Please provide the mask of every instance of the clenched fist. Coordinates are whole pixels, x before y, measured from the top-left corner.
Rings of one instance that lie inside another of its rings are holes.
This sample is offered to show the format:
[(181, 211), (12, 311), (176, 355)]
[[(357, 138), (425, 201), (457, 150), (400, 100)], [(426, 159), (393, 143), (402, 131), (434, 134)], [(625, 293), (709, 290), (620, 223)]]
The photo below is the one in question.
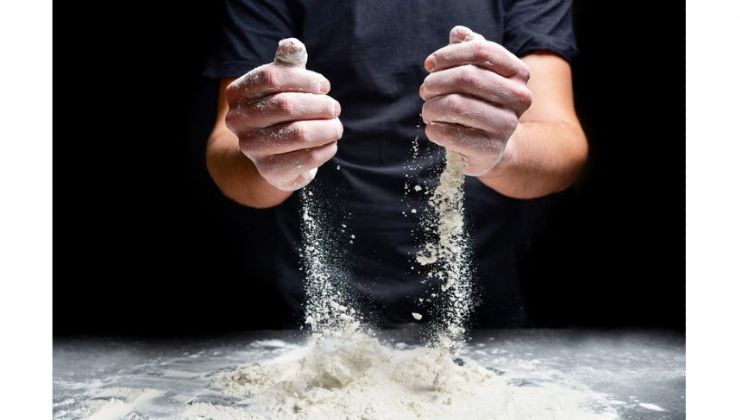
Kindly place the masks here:
[(305, 69), (307, 53), (304, 45), (298, 39), (290, 38), (279, 42), (274, 62), (255, 68), (226, 87), (225, 95), (229, 108), (226, 118), (227, 127), (238, 137), (240, 151), (254, 162), (256, 169), (269, 184), (283, 191), (294, 191), (307, 185), (314, 177), (318, 167), (333, 157), (337, 150), (337, 142), (343, 134), (343, 127), (338, 118), (341, 108), (339, 103), (327, 95), (330, 89), (330, 82), (320, 74)]
[(507, 142), (519, 123), (519, 118), (531, 105), (532, 95), (527, 85), (529, 70), (526, 64), (500, 45), (486, 40), (480, 35), (463, 26), (457, 26), (450, 31), (450, 44), (432, 53), (425, 61), (425, 68), (430, 72), (420, 89), (420, 95), (425, 102), (421, 115), (426, 125), (425, 133), (431, 141), (452, 151), (462, 154), (466, 160), (465, 174), (475, 176), (484, 175), (496, 166), (502, 158)]

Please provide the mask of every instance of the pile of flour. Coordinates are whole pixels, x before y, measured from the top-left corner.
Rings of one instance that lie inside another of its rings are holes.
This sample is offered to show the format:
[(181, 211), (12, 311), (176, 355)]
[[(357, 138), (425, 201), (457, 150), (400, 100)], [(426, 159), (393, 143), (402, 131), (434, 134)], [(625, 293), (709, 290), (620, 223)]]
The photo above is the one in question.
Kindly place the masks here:
[(564, 420), (605, 420), (619, 418), (614, 410), (595, 394), (552, 384), (542, 384), (535, 386), (520, 386), (508, 383), (500, 376), (465, 357), (453, 361), (446, 349), (384, 345), (376, 338), (356, 330), (349, 330), (336, 337), (313, 336), (306, 345), (288, 350), (274, 359), (246, 365), (217, 377), (214, 384), (231, 397), (244, 398), (246, 403), (231, 407), (200, 403), (194, 404), (185, 412), (184, 418), (241, 419), (359, 419), (368, 420), (433, 419)]

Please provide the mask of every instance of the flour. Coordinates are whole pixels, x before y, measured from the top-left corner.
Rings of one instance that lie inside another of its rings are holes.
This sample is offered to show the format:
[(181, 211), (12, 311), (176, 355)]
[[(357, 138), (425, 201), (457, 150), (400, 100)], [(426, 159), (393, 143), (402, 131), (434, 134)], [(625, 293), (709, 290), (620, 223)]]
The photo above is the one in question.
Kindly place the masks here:
[(657, 405), (649, 403), (638, 403), (639, 406), (646, 409), (654, 411), (665, 411), (664, 409)]
[(64, 417), (68, 414), (73, 418), (83, 418), (91, 420), (111, 420), (121, 418), (138, 408), (143, 406), (165, 394), (164, 391), (152, 389), (144, 389), (121, 387), (102, 388), (94, 394), (94, 398), (87, 401), (85, 406), (78, 412), (70, 413), (58, 413), (60, 417)]
[(215, 385), (230, 397), (245, 398), (245, 404), (230, 408), (205, 403), (195, 404), (188, 409), (184, 418), (241, 419), (385, 419), (482, 419), (513, 420), (531, 419), (578, 420), (605, 420), (618, 418), (616, 412), (605, 403), (605, 397), (573, 388), (545, 383), (534, 386), (511, 385), (507, 380), (466, 357), (453, 360), (446, 349), (400, 345), (393, 347), (384, 345), (375, 337), (357, 331), (343, 336), (309, 340), (306, 345), (286, 352), (271, 360), (246, 365), (216, 377)]
[(325, 221), (321, 218), (322, 213), (320, 202), (315, 198), (311, 185), (301, 191), (302, 210), (301, 225), (303, 248), (302, 252), (303, 268), (306, 276), (305, 280), (306, 296), (304, 324), (309, 328), (311, 333), (323, 335), (335, 335), (354, 332), (360, 328), (360, 318), (354, 308), (351, 307), (349, 298), (345, 292), (337, 266), (330, 257), (335, 249), (330, 230)]
[(417, 262), (423, 266), (431, 266), (429, 276), (437, 280), (440, 286), (440, 292), (443, 297), (441, 311), (441, 325), (438, 332), (437, 344), (449, 347), (457, 347), (464, 338), (465, 326), (471, 311), (472, 272), (470, 266), (470, 250), (464, 224), (463, 194), (465, 158), (456, 152), (446, 151), (446, 165), (440, 176), (440, 181), (429, 201), (433, 214), (426, 222), (435, 231), (436, 241), (428, 242), (416, 256)]

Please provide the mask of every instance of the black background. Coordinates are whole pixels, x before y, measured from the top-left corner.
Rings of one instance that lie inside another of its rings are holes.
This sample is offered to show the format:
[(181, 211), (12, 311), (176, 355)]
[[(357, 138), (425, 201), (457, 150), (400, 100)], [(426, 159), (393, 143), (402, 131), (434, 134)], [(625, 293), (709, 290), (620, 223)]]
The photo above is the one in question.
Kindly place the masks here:
[[(279, 310), (270, 291), (271, 250), (274, 244), (271, 212), (242, 208), (223, 199), (208, 178), (204, 164), (204, 146), (215, 112), (216, 84), (200, 77), (203, 62), (219, 25), (221, 2), (203, 0), (186, 2), (68, 3), (54, 5), (54, 334), (195, 334), (276, 326), (271, 315)], [(581, 54), (573, 63), (577, 108), (591, 145), (590, 164), (573, 190), (572, 200), (560, 209), (527, 262), (523, 282), (534, 326), (553, 326), (685, 328), (685, 20), (683, 3), (635, 2), (597, 2), (584, 0), (575, 2), (575, 24)]]

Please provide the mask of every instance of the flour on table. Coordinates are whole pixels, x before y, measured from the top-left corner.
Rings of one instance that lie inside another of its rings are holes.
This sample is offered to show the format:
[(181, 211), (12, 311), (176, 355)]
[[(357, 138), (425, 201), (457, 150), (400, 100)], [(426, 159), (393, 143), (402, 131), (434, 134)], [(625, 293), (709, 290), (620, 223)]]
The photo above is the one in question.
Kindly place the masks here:
[(664, 409), (657, 405), (649, 403), (638, 403), (639, 406), (646, 409), (654, 411), (665, 411)]
[(358, 419), (368, 420), (435, 419), (478, 419), (517, 420), (527, 419), (578, 420), (597, 420), (618, 419), (617, 414), (600, 395), (553, 384), (539, 384), (535, 386), (520, 386), (509, 384), (505, 379), (468, 358), (452, 359), (447, 349), (439, 347), (387, 346), (368, 334), (357, 331), (340, 337), (311, 338), (305, 346), (288, 351), (273, 359), (245, 365), (233, 371), (221, 374), (215, 380), (215, 385), (232, 398), (245, 398), (238, 408), (201, 403), (190, 406), (184, 418), (239, 419)]
[[(152, 389), (117, 387), (111, 387), (109, 388), (101, 388), (93, 394), (94, 398), (88, 400), (79, 412), (71, 412), (69, 418), (83, 418), (91, 420), (112, 420), (121, 418), (138, 408), (165, 394), (164, 391)], [(65, 418), (64, 413), (58, 413), (60, 417)]]

